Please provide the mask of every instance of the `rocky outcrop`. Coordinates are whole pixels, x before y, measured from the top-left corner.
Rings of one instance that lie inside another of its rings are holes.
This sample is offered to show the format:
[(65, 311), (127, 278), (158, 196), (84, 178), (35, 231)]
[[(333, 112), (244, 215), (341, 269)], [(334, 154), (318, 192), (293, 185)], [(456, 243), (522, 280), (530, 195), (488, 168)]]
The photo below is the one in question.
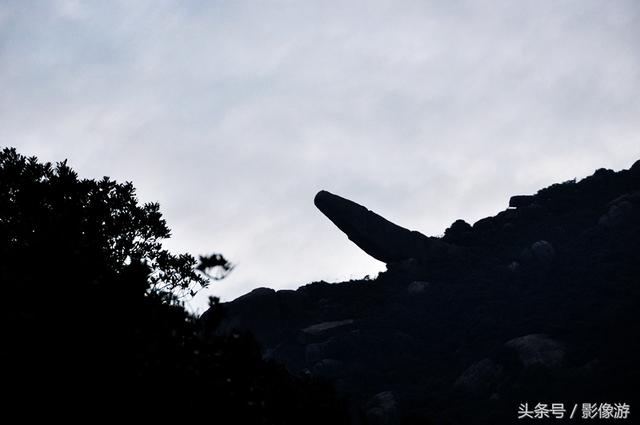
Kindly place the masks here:
[(430, 238), (417, 231), (411, 231), (387, 220), (381, 216), (352, 201), (323, 190), (315, 196), (314, 201), (317, 208), (326, 216), (360, 248), (374, 258), (386, 263), (399, 262), (413, 258), (423, 260), (428, 260), (439, 255), (445, 255), (451, 249), (447, 244), (435, 238)]
[(472, 226), (463, 220), (458, 218), (451, 226), (445, 230), (445, 234), (446, 238), (454, 243), (460, 243), (464, 244), (469, 237), (473, 230)]
[(535, 197), (531, 195), (515, 195), (510, 198), (509, 203), (509, 207), (515, 208), (519, 208), (528, 206), (532, 204), (535, 200)]
[(375, 278), (336, 283), (316, 282), (293, 290), (258, 289), (225, 305), (228, 315), (219, 328), (224, 331), (238, 329), (251, 331), (262, 344), (264, 356), (282, 362), (293, 373), (330, 380), (351, 402), (359, 425), (403, 423), (471, 423), (475, 425), (513, 423), (517, 403), (559, 400), (568, 394), (578, 402), (612, 399), (607, 389), (616, 389), (616, 399), (631, 399), (640, 376), (636, 358), (640, 358), (640, 325), (636, 319), (640, 296), (640, 162), (631, 169), (618, 172), (602, 169), (581, 181), (568, 181), (539, 190), (536, 194), (511, 198), (510, 207), (494, 216), (481, 219), (472, 226), (460, 219), (453, 223), (440, 238), (432, 238), (401, 227), (351, 201), (323, 191), (316, 196), (315, 204), (355, 243), (371, 256), (387, 263), (387, 269)]

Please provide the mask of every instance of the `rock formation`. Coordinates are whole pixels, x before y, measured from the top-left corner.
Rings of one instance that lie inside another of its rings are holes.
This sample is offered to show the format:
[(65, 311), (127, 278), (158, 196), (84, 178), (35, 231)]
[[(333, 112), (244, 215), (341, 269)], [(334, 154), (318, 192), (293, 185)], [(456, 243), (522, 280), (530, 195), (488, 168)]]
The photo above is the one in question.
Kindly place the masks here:
[(418, 260), (428, 260), (439, 255), (443, 255), (451, 249), (447, 244), (435, 238), (430, 238), (417, 231), (411, 231), (389, 221), (383, 217), (352, 201), (323, 190), (315, 196), (314, 201), (317, 208), (326, 216), (359, 247), (375, 259), (387, 263), (395, 263), (414, 258)]
[(351, 401), (359, 425), (401, 423), (516, 424), (518, 403), (623, 402), (637, 405), (637, 383), (640, 379), (640, 323), (637, 319), (640, 292), (640, 161), (628, 171), (599, 170), (583, 180), (556, 184), (532, 194), (512, 198), (508, 209), (470, 225), (459, 219), (439, 238), (431, 238), (398, 226), (358, 204), (325, 191), (317, 194), (314, 204), (367, 254), (387, 263), (387, 269), (376, 278), (338, 283), (314, 282), (293, 291), (258, 289), (225, 305), (228, 315), (220, 330), (250, 330), (263, 345), (264, 356), (284, 363), (291, 372), (327, 379)]

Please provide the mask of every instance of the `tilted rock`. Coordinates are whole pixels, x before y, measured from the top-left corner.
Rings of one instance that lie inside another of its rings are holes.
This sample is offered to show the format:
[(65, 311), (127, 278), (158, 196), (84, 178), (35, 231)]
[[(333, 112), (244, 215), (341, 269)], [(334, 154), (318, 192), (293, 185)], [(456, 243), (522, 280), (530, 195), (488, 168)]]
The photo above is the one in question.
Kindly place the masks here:
[(435, 238), (428, 237), (419, 232), (406, 229), (387, 220), (381, 216), (354, 202), (323, 190), (316, 195), (314, 201), (317, 208), (325, 215), (359, 247), (371, 256), (385, 263), (393, 263), (413, 258), (425, 260), (438, 255), (444, 255), (450, 249), (450, 245)]

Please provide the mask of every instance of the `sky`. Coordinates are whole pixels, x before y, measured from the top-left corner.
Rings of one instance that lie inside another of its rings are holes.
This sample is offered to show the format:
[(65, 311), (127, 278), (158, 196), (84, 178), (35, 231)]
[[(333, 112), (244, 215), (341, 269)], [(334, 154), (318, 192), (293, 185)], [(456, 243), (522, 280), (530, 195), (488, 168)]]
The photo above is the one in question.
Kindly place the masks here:
[(164, 246), (177, 253), (206, 254), (220, 252), (237, 264), (233, 272), (188, 302), (189, 309), (202, 313), (211, 294), (228, 301), (257, 287), (294, 288), (318, 280), (335, 282), (375, 275), (386, 267), (357, 248), (313, 206), (313, 196), (323, 188), (364, 205), (400, 225), (437, 237), (457, 218), (471, 223), (506, 209), (510, 195), (532, 193), (555, 182), (588, 176), (597, 168), (626, 169), (640, 158), (640, 2), (633, 0), (438, 1), (372, 0), (214, 1), (194, 0), (58, 1), (0, 0), (0, 146), (14, 146), (22, 153), (53, 162), (65, 159), (83, 177), (133, 181), (141, 202), (158, 202), (173, 234)]

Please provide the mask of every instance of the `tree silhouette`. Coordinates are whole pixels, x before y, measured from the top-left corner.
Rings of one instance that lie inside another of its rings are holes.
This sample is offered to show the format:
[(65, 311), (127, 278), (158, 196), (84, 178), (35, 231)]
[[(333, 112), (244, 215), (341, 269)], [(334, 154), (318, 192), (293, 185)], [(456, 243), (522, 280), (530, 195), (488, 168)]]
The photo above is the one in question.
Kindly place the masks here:
[[(100, 180), (80, 179), (65, 161), (54, 165), (21, 155), (12, 148), (5, 148), (0, 155), (0, 279), (5, 295), (1, 311), (4, 334), (6, 400), (28, 412), (36, 405), (67, 416), (84, 412), (135, 412), (150, 416), (209, 417), (224, 423), (346, 423), (343, 406), (327, 385), (290, 375), (282, 366), (263, 361), (259, 347), (250, 335), (234, 332), (226, 334), (206, 329), (182, 307), (181, 299), (208, 285), (207, 274), (220, 279), (234, 267), (220, 254), (200, 258), (199, 264), (190, 254), (175, 255), (162, 248), (162, 241), (171, 235), (156, 203), (139, 205), (132, 183), (118, 183), (106, 177)], [(215, 297), (211, 317), (223, 320), (225, 310)]]
[(199, 257), (199, 265), (195, 268), (211, 279), (218, 280), (222, 279), (228, 275), (233, 269), (235, 265), (231, 263), (220, 254), (211, 254), (213, 255)]

